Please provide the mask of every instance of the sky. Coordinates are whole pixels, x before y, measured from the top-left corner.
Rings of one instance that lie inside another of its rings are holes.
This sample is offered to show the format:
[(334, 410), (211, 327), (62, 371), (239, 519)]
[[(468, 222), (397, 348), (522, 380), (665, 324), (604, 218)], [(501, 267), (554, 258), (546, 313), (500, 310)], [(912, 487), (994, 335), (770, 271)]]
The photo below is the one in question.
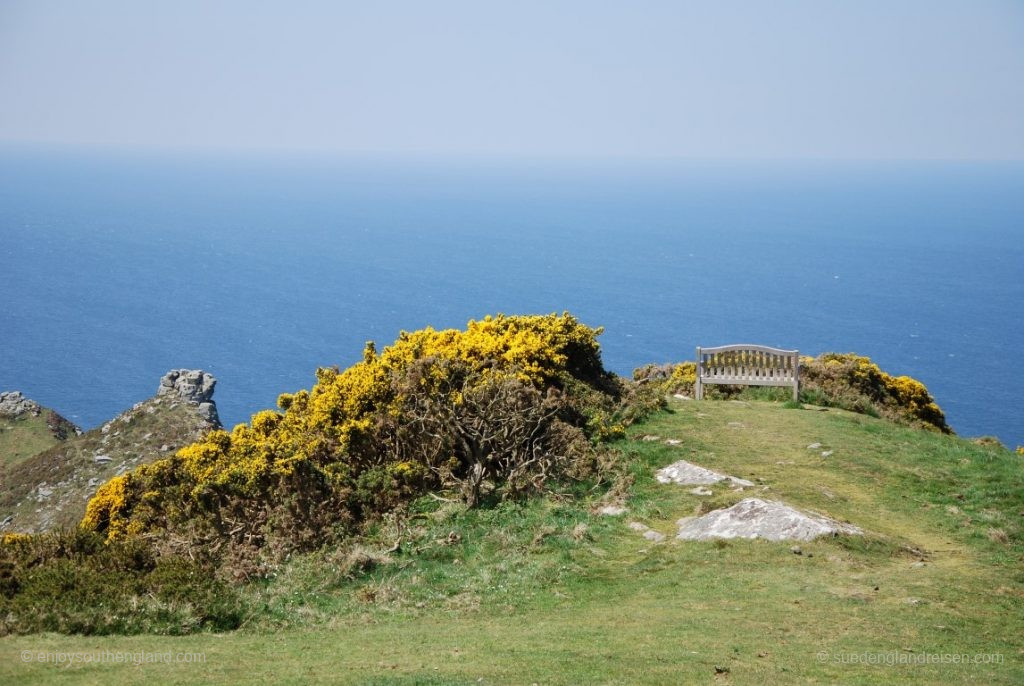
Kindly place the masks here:
[(865, 0), (687, 1), (518, 0), (514, 2), (246, 0), (124, 0), (0, 0), (0, 143), (172, 149), (302, 151), (391, 154), (750, 159), (1024, 159), (1024, 1)]

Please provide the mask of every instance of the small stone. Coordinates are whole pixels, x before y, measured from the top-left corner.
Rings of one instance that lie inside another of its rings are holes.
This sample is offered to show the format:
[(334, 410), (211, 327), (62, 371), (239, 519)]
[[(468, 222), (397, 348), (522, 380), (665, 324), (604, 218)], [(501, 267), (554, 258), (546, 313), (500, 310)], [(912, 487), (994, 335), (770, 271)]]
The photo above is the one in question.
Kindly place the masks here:
[(794, 546), (790, 548), (790, 552), (796, 555), (802, 555), (803, 553), (802, 548), (799, 546)]
[(640, 522), (634, 521), (628, 524), (629, 528), (635, 531), (642, 532), (646, 531), (650, 528)]
[(598, 509), (598, 513), (605, 516), (618, 516), (628, 512), (627, 508), (619, 505), (605, 505)]
[(734, 421), (732, 422), (728, 422), (728, 426), (732, 428), (744, 428), (744, 426), (742, 422), (738, 422)]
[(702, 486), (698, 486), (688, 491), (691, 494), (699, 496), (709, 496), (714, 495), (712, 491)]
[(667, 439), (666, 438), (665, 443), (672, 446), (679, 445), (683, 442), (679, 439)]
[(822, 445), (819, 441), (811, 444), (810, 443), (807, 447), (808, 450), (816, 450), (821, 449)]
[(665, 539), (665, 535), (659, 532), (652, 530), (648, 530), (643, 533), (643, 537), (648, 540), (655, 542), (660, 542)]
[(94, 462), (96, 463), (103, 464), (111, 462), (113, 458), (110, 455), (101, 454), (94, 456)]
[(641, 440), (647, 442), (657, 441), (661, 440), (661, 436), (653, 435), (648, 434), (641, 437)]
[(822, 458), (823, 457), (829, 457), (834, 454), (834, 450), (826, 450), (821, 453)]
[(922, 568), (926, 566), (926, 563), (923, 561), (916, 561), (909, 566), (913, 569), (917, 569)]
[(678, 400), (687, 401), (691, 400), (693, 399), (689, 396), (681, 394), (674, 394), (673, 397)]

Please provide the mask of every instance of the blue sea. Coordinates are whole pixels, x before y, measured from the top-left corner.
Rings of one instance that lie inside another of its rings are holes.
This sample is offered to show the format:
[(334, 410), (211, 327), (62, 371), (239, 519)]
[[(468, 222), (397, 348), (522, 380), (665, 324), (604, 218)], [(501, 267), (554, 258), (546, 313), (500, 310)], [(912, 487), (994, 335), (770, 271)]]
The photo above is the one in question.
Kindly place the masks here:
[(215, 396), (224, 424), (232, 425), (273, 404), (279, 393), (312, 386), (316, 367), (358, 361), (367, 339), (386, 346), (403, 329), (458, 326), (489, 313), (544, 313), (569, 310), (590, 325), (606, 327), (601, 339), (606, 366), (622, 375), (645, 363), (691, 359), (696, 346), (751, 341), (805, 352), (852, 351), (869, 356), (892, 374), (907, 374), (926, 382), (958, 434), (995, 435), (1011, 446), (1024, 443), (1024, 167), (1021, 163), (548, 161), (377, 157), (161, 155), (11, 148), (0, 151), (0, 388), (16, 389), (90, 428), (154, 393), (160, 376), (170, 368), (206, 368), (220, 379)]

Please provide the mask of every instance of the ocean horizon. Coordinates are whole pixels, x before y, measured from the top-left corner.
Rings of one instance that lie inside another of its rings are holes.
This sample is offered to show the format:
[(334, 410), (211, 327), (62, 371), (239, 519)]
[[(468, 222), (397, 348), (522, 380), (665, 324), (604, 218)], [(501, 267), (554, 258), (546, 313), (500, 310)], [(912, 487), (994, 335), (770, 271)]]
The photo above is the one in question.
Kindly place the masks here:
[(432, 159), (424, 157), (119, 154), (20, 147), (0, 149), (0, 268), (5, 295), (0, 313), (0, 390), (18, 390), (89, 429), (155, 393), (160, 375), (172, 368), (203, 368), (219, 378), (215, 401), (228, 427), (273, 404), (278, 394), (312, 386), (316, 367), (358, 362), (367, 339), (385, 347), (404, 329), (458, 327), (485, 314), (571, 312), (587, 324), (606, 328), (600, 339), (606, 367), (624, 376), (640, 365), (693, 359), (694, 347), (743, 342), (798, 349), (809, 356), (829, 351), (865, 354), (890, 373), (924, 381), (959, 435), (995, 435), (1011, 447), (1024, 442), (1019, 395), (1024, 377), (1018, 347), (1024, 339), (1024, 164), (1013, 162), (872, 161), (736, 162), (593, 160)]

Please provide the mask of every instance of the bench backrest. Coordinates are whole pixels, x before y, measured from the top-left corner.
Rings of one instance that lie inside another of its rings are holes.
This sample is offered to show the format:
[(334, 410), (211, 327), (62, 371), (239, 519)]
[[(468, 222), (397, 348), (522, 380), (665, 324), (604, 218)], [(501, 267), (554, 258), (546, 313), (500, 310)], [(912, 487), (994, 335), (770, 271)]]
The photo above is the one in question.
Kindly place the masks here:
[(783, 386), (793, 387), (793, 400), (798, 399), (799, 355), (798, 350), (786, 350), (751, 344), (736, 344), (707, 348), (697, 347), (696, 383), (695, 387), (696, 397), (702, 400), (704, 384)]

